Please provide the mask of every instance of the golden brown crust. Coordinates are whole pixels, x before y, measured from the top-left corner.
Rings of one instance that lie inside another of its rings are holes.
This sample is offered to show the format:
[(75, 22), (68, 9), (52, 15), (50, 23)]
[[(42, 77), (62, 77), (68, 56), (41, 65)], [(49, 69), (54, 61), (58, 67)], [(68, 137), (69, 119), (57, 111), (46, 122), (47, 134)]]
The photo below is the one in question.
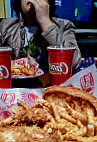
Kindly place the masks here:
[[(77, 109), (85, 109), (85, 107), (92, 107), (96, 113), (97, 107), (97, 100), (93, 95), (78, 88), (68, 86), (64, 86), (54, 85), (55, 86), (51, 86), (46, 89), (43, 93), (43, 99), (44, 99), (50, 102), (52, 101), (57, 102), (55, 103), (60, 103), (60, 105), (64, 105), (64, 102), (66, 102), (76, 110)], [(60, 95), (61, 100), (60, 98), (61, 102), (60, 101), (58, 102), (57, 99), (57, 97), (58, 99)]]
[(16, 65), (11, 65), (11, 71), (12, 75), (24, 75), (24, 76), (28, 75), (35, 76), (36, 74), (36, 73), (32, 67), (30, 68), (29, 69), (28, 65), (24, 65), (24, 67), (14, 66)]

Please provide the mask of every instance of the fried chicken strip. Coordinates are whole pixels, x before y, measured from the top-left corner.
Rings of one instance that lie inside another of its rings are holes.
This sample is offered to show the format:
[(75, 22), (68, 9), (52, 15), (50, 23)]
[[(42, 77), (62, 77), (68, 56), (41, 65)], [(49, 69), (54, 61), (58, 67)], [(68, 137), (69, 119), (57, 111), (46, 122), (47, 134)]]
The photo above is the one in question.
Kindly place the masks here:
[(49, 120), (48, 116), (48, 112), (42, 108), (40, 107), (34, 107), (32, 108), (31, 108), (27, 110), (23, 110), (8, 118), (4, 120), (0, 121), (0, 126), (15, 125), (13, 126), (22, 125), (26, 125), (41, 124), (47, 122)]

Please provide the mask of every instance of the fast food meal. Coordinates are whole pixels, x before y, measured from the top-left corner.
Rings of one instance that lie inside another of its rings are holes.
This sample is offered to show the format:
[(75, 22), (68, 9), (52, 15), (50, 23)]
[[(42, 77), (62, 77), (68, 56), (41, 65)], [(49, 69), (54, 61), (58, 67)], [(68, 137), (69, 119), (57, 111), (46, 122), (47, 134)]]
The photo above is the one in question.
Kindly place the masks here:
[(14, 115), (4, 120), (0, 120), (0, 142), (4, 142), (8, 141), (11, 142), (10, 138), (11, 139), (15, 142), (50, 142), (48, 141), (55, 142), (97, 142), (97, 99), (90, 94), (81, 90), (77, 88), (66, 86), (62, 86), (57, 85), (49, 87), (43, 92), (43, 98), (39, 98), (35, 99), (35, 105), (31, 107), (31, 108), (21, 101), (17, 99), (18, 103), (18, 107), (16, 108), (11, 108), (11, 112), (12, 111)]
[(24, 65), (24, 67), (17, 66), (13, 65), (11, 65), (11, 74), (14, 75), (25, 75), (23, 76), (29, 75), (33, 75), (31, 76), (35, 75), (35, 71), (31, 66), (31, 68), (27, 66), (29, 65)]

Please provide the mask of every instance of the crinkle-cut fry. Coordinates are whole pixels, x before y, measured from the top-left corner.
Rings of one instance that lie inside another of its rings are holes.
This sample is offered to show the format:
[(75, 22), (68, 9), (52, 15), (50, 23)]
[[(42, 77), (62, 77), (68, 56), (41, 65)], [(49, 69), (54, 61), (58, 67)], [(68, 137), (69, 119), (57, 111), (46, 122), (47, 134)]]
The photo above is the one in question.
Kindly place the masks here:
[(74, 134), (80, 136), (85, 136), (87, 132), (87, 128), (86, 127), (82, 127), (84, 128), (81, 128), (77, 131), (72, 134)]
[(86, 108), (88, 120), (88, 124), (94, 124), (94, 113), (93, 109)]
[[(69, 133), (71, 134), (68, 133), (64, 135), (63, 136), (63, 140), (72, 141), (77, 140), (77, 142), (83, 142), (83, 137), (82, 136), (78, 136), (74, 134)], [(85, 142), (86, 142), (86, 141), (85, 140)]]
[(84, 126), (79, 119), (78, 121), (77, 119), (77, 125), (79, 128), (83, 128)]
[(21, 100), (17, 99), (18, 105), (19, 103), (22, 107), (23, 106), (24, 109), (27, 110), (31, 108), (23, 102)]
[(17, 109), (12, 107), (10, 109), (12, 113), (16, 114), (17, 113)]
[(10, 108), (11, 112), (15, 114), (20, 112), (21, 111), (25, 109), (25, 108), (22, 107), (24, 106), (17, 106), (17, 109), (12, 107)]
[(14, 64), (11, 64), (11, 68), (14, 69), (18, 69), (16, 68), (20, 69), (23, 67), (12, 65)]
[(60, 115), (60, 117), (65, 119), (69, 121), (74, 124), (77, 124), (77, 120), (75, 119), (70, 115), (68, 113), (66, 110), (67, 109), (60, 106), (56, 105), (58, 112)]
[(51, 103), (51, 105), (55, 118), (55, 119), (58, 123), (61, 119), (56, 107), (54, 103)]
[(55, 120), (52, 115), (49, 114), (47, 117), (48, 120), (50, 120), (50, 122), (55, 123)]
[(73, 125), (72, 123), (72, 126), (70, 122), (69, 124), (69, 122), (64, 120), (64, 124), (63, 121), (59, 123), (57, 122), (53, 123), (49, 123), (50, 127), (53, 128), (60, 130), (62, 133), (63, 134), (72, 130), (73, 129), (75, 129), (77, 132), (78, 128), (77, 125)]
[(89, 137), (92, 136), (90, 137), (94, 136), (94, 131), (95, 133), (94, 126), (95, 125), (89, 124), (87, 126), (87, 134), (85, 134)]
[(86, 138), (86, 141), (89, 142), (97, 142), (97, 136), (93, 136), (93, 137)]
[(64, 139), (69, 140), (67, 141), (72, 140), (74, 140), (72, 141), (77, 140), (79, 142), (97, 142), (97, 136), (90, 137), (86, 137), (78, 136), (74, 134), (67, 134), (69, 135), (64, 135)]
[(95, 121), (94, 124), (95, 131), (95, 135), (97, 135), (97, 121)]
[(45, 110), (50, 114), (52, 115), (53, 113), (52, 109), (49, 108), (49, 107), (42, 105), (44, 106), (42, 106), (44, 110)]
[(87, 136), (92, 136), (90, 137), (94, 136), (94, 111), (91, 109), (86, 108), (87, 115), (88, 119), (87, 132)]
[(47, 122), (42, 129), (47, 132), (50, 127), (52, 129), (50, 125), (51, 122)]
[(76, 128), (74, 127), (78, 127), (78, 126), (73, 124), (70, 122), (69, 122), (65, 119), (60, 119), (58, 123), (66, 125), (64, 126), (71, 129), (69, 130)]
[(97, 116), (93, 118), (95, 119), (93, 120), (97, 121)]
[(52, 133), (52, 129), (50, 128), (46, 131), (50, 134)]
[(59, 111), (65, 113), (67, 112), (65, 107), (64, 107), (57, 105), (56, 106), (58, 110)]
[[(49, 133), (49, 134), (53, 133), (53, 129), (51, 128), (49, 124), (46, 124), (43, 128), (43, 130)], [(63, 141), (63, 137), (61, 132), (58, 128), (57, 133), (57, 135), (61, 138), (59, 139)]]
[(43, 99), (39, 98), (38, 98), (36, 99), (35, 100), (35, 104), (41, 103), (43, 105), (47, 107), (51, 108), (51, 107), (50, 103)]
[(70, 127), (66, 127), (65, 124), (61, 123), (57, 123), (57, 122), (54, 123), (48, 122), (44, 127), (43, 129), (46, 130), (49, 128), (56, 129), (56, 130), (60, 130), (62, 132), (60, 133), (65, 133), (71, 130), (71, 128)]
[(36, 99), (35, 100), (36, 105), (38, 103), (44, 104), (43, 105), (52, 109), (55, 117), (56, 121), (59, 121), (61, 119), (59, 114), (58, 113), (57, 109), (54, 103), (50, 103), (44, 100), (45, 99), (38, 98)]
[(72, 116), (74, 118), (81, 121), (83, 123), (87, 123), (87, 116), (86, 116), (83, 114), (82, 114), (79, 112), (73, 109), (66, 103), (65, 104), (67, 108), (67, 110)]
[(67, 120), (73, 124), (77, 124), (77, 120), (76, 120), (69, 115), (70, 114), (65, 113), (61, 113), (63, 112), (59, 113), (61, 118), (63, 118)]
[(26, 109), (22, 106), (17, 106), (17, 111), (19, 112), (23, 110), (24, 110)]
[(63, 141), (63, 137), (61, 131), (59, 130), (58, 129), (57, 133), (60, 138), (61, 141)]
[(79, 130), (78, 126), (76, 125), (74, 125), (74, 126), (71, 130), (67, 132), (67, 134), (72, 133), (73, 133)]

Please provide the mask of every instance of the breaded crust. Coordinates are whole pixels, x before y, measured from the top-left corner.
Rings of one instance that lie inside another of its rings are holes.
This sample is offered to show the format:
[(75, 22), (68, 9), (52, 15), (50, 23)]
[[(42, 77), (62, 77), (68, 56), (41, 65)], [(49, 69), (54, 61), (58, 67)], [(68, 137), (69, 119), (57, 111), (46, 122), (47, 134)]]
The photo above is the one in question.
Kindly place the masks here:
[(97, 111), (97, 100), (93, 95), (78, 88), (68, 86), (64, 86), (54, 85), (55, 86), (51, 86), (46, 89), (43, 93), (43, 99), (44, 99), (50, 102), (53, 102), (62, 106), (65, 106), (65, 102), (69, 104), (73, 109), (78, 110), (84, 113), (85, 112), (85, 108), (93, 108), (96, 116), (97, 114), (96, 115)]

